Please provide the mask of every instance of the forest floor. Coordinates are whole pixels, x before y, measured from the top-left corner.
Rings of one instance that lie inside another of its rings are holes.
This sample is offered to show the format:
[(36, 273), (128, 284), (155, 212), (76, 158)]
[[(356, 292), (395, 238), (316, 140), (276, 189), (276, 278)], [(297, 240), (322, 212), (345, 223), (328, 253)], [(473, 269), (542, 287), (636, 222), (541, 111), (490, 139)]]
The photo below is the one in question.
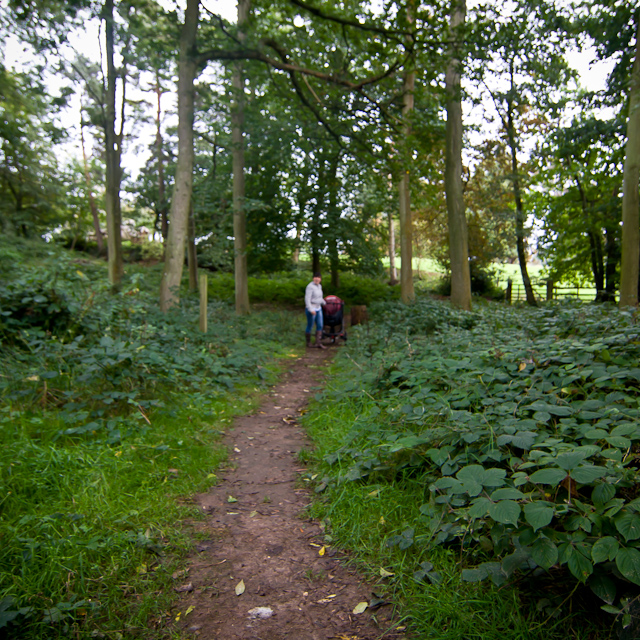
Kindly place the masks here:
[(311, 446), (297, 419), (323, 378), (323, 367), (335, 352), (335, 346), (325, 350), (309, 349), (291, 365), (254, 414), (237, 418), (224, 439), (231, 453), (228, 465), (219, 475), (220, 482), (208, 492), (194, 497), (208, 517), (194, 524), (198, 542), (183, 571), (174, 574), (176, 590), (181, 593), (179, 624), (189, 635), (206, 640), (399, 640), (406, 637), (402, 628), (394, 627), (389, 606), (354, 614), (357, 604), (371, 601), (374, 587), (365, 583), (348, 564), (346, 555), (325, 544), (322, 524), (307, 518), (305, 509), (311, 501), (310, 490), (303, 486), (301, 475), (307, 472), (297, 453)]

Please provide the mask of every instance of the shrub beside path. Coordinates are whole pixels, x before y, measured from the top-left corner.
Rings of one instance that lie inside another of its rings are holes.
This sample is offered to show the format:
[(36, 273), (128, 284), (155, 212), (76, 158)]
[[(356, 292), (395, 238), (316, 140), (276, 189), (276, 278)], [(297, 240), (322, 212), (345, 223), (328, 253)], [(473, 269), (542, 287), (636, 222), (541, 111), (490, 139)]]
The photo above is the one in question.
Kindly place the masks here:
[(343, 557), (325, 543), (321, 525), (301, 514), (310, 501), (310, 491), (300, 486), (299, 475), (305, 471), (296, 454), (310, 442), (296, 421), (321, 377), (320, 366), (334, 351), (310, 349), (292, 365), (254, 414), (238, 418), (224, 439), (231, 452), (229, 468), (220, 474), (220, 482), (208, 493), (196, 496), (196, 500), (209, 517), (195, 525), (198, 535), (197, 550), (189, 559), (183, 571), (174, 574), (176, 590), (183, 594), (179, 603), (179, 624), (190, 635), (208, 640), (368, 640), (405, 638), (402, 632), (392, 627), (390, 606), (357, 614), (353, 612), (359, 603), (371, 601), (373, 588), (345, 566)]

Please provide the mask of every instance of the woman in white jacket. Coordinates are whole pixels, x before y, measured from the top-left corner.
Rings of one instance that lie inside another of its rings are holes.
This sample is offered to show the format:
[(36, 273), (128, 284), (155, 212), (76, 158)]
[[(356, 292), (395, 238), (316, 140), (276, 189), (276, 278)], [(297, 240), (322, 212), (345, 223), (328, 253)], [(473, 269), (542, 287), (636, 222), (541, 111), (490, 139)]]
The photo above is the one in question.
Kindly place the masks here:
[(307, 347), (311, 347), (311, 333), (314, 321), (316, 325), (316, 347), (322, 349), (326, 348), (321, 342), (322, 337), (323, 321), (322, 306), (325, 305), (321, 283), (321, 274), (317, 271), (313, 276), (312, 280), (307, 286), (305, 292), (305, 311), (307, 319), (307, 325), (305, 333)]

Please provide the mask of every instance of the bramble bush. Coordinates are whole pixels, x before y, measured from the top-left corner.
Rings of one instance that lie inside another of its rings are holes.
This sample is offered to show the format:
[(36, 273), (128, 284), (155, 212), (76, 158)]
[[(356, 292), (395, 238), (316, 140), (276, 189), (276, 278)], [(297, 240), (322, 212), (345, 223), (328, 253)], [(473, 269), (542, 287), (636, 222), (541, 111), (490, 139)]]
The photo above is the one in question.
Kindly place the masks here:
[[(640, 330), (635, 313), (605, 306), (555, 304), (535, 310), (488, 305), (471, 314), (451, 310), (447, 304), (424, 300), (413, 306), (381, 306), (369, 327), (353, 332), (349, 355), (358, 364), (346, 381), (324, 396), (323, 403), (356, 402), (360, 408), (342, 447), (324, 459), (336, 469), (334, 479), (325, 477), (322, 482), (392, 483), (402, 477), (420, 477), (428, 491), (413, 525), (387, 537), (387, 545), (408, 548), (458, 547), (463, 553), (463, 578), (471, 582), (489, 579), (499, 586), (523, 576), (534, 577), (562, 573), (570, 591), (572, 583), (586, 584), (601, 600), (603, 610), (622, 615), (623, 625), (630, 623), (625, 597), (637, 593), (640, 582), (640, 495), (638, 488), (640, 457)], [(430, 578), (422, 567), (416, 566), (417, 579)]]
[(0, 534), (0, 632), (13, 638), (100, 637), (168, 637), (171, 633), (172, 565), (189, 544), (189, 537), (181, 531), (181, 520), (199, 516), (186, 497), (215, 483), (215, 470), (227, 453), (216, 442), (234, 414), (248, 410), (251, 397), (263, 382), (273, 379), (273, 358), (290, 353), (294, 338), (278, 330), (286, 320), (282, 314), (264, 311), (249, 318), (237, 318), (227, 303), (211, 302), (209, 332), (198, 330), (198, 300), (185, 295), (181, 306), (164, 315), (157, 308), (159, 269), (139, 271), (131, 265), (120, 294), (110, 292), (103, 263), (76, 259), (58, 248), (40, 253), (38, 267), (9, 270), (0, 290)]

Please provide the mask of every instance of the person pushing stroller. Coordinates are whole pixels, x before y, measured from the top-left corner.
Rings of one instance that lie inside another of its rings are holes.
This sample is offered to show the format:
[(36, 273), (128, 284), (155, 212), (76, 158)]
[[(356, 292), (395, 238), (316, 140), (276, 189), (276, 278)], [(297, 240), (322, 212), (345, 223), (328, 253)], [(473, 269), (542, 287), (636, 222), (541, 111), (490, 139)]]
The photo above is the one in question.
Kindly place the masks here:
[(307, 325), (305, 333), (306, 343), (306, 347), (311, 347), (311, 334), (314, 321), (316, 325), (316, 336), (315, 347), (322, 349), (327, 349), (322, 343), (323, 321), (322, 306), (325, 305), (321, 283), (321, 276), (320, 272), (315, 272), (311, 281), (307, 286), (305, 292), (305, 311), (307, 319)]

